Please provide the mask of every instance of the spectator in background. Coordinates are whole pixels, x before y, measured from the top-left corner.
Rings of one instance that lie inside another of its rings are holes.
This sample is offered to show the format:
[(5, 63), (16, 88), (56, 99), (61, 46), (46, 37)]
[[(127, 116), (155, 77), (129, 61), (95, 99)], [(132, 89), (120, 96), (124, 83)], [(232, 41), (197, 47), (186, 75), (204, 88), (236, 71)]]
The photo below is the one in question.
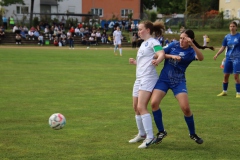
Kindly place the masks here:
[(131, 31), (134, 32), (135, 30), (135, 25), (133, 21), (131, 24)]
[(78, 23), (78, 27), (79, 29), (83, 28), (83, 24), (82, 23)]
[(64, 32), (63, 32), (60, 37), (60, 40), (62, 44), (62, 46), (65, 46), (67, 43), (67, 39), (66, 41), (67, 37)]
[(28, 37), (29, 41), (30, 39), (34, 40), (34, 32), (30, 30), (28, 32)]
[(102, 33), (101, 38), (102, 43), (107, 43), (107, 35), (105, 29)]
[(26, 32), (25, 34), (24, 29), (22, 29), (20, 33), (21, 37), (25, 39), (26, 39)]
[(43, 43), (43, 34), (41, 33), (38, 38), (38, 45), (41, 45), (42, 47)]
[(74, 32), (75, 32), (76, 37), (77, 36), (80, 36), (80, 31), (78, 27), (76, 27)]
[(132, 48), (136, 48), (137, 44), (137, 35), (138, 34), (134, 33), (131, 39), (132, 44)]
[(58, 43), (58, 38), (56, 36), (53, 41), (54, 46), (58, 46), (59, 42)]
[(4, 16), (2, 17), (3, 25), (4, 29), (7, 29), (7, 25), (8, 19), (7, 20), (6, 16)]
[(25, 25), (23, 28), (24, 33), (27, 34), (28, 34), (28, 30), (29, 31), (27, 27)]
[(13, 30), (12, 28), (13, 33), (20, 33), (18, 25), (16, 24), (13, 28)]
[(112, 39), (110, 35), (107, 35), (107, 43), (112, 44), (113, 43)]
[(99, 30), (97, 30), (96, 35), (96, 41), (98, 45), (99, 43), (100, 41), (101, 43), (101, 38), (102, 38), (101, 34)]
[(168, 46), (169, 42), (168, 38), (166, 38), (165, 41), (165, 46)]
[(83, 27), (81, 28), (80, 29), (79, 31), (81, 32), (79, 32), (81, 37), (85, 36), (84, 35), (84, 28)]
[(203, 35), (203, 46), (207, 46), (207, 35), (205, 35), (207, 34)]
[(44, 29), (44, 34), (46, 34), (44, 35), (49, 34), (49, 27), (47, 25)]
[(167, 29), (167, 33), (172, 34), (173, 34), (173, 33), (170, 27)]
[(35, 30), (37, 29), (33, 26), (29, 29), (33, 32), (37, 31)]
[(5, 37), (5, 33), (3, 28), (2, 27), (1, 25), (0, 30), (0, 39)]
[(75, 30), (73, 26), (70, 28), (71, 35), (72, 37), (75, 36)]
[(40, 35), (39, 30), (38, 32), (37, 30), (33, 33), (34, 37), (38, 39), (39, 35)]
[(13, 16), (12, 15), (9, 19), (10, 28), (13, 28), (15, 24)]
[(122, 31), (125, 31), (126, 22), (124, 18), (122, 21)]
[(15, 37), (16, 44), (21, 44), (21, 38), (20, 34), (17, 33)]
[(86, 45), (88, 44), (88, 40), (86, 36), (84, 35), (82, 38), (81, 44)]
[(180, 31), (181, 34), (185, 29), (185, 27), (183, 26), (181, 26)]
[(73, 38), (72, 34), (68, 37), (69, 45), (69, 49), (74, 49), (74, 36)]

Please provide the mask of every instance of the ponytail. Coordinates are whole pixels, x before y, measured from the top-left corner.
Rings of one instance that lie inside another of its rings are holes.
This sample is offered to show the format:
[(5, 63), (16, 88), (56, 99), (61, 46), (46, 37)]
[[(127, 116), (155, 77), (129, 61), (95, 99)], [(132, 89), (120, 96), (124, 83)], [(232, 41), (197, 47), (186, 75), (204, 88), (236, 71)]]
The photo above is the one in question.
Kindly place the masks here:
[(214, 51), (215, 49), (215, 48), (211, 46), (207, 47), (209, 46), (203, 46), (199, 45), (193, 38), (193, 42), (196, 47), (200, 49), (201, 49), (205, 50), (203, 49), (208, 48)]
[(214, 47), (210, 46), (211, 47), (206, 46), (202, 46), (197, 43), (194, 38), (195, 38), (194, 32), (191, 30), (185, 30), (181, 33), (184, 33), (188, 35), (188, 37), (192, 39), (193, 41), (193, 42), (197, 48), (205, 50), (203, 49), (208, 48), (214, 51), (215, 50)]

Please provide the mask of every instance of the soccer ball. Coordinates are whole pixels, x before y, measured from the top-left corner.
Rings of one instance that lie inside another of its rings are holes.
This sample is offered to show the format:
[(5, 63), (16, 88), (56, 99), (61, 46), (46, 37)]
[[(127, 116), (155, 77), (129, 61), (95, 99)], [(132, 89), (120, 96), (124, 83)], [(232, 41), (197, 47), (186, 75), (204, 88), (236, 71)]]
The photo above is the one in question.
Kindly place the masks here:
[(66, 122), (66, 120), (64, 116), (60, 113), (55, 113), (51, 115), (49, 119), (49, 124), (51, 128), (57, 130), (61, 129), (65, 126)]

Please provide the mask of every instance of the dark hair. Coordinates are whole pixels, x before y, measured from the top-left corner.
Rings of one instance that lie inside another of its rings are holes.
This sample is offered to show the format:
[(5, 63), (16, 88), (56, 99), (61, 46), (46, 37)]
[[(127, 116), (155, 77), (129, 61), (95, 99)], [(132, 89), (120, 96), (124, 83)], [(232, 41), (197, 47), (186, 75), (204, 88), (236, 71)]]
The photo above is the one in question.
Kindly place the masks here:
[(185, 30), (180, 33), (182, 34), (183, 33), (187, 34), (189, 38), (191, 38), (194, 44), (197, 48), (202, 49), (208, 48), (214, 51), (215, 50), (214, 47), (210, 46), (211, 47), (206, 46), (202, 46), (198, 44), (195, 40), (195, 35), (193, 31), (189, 29), (187, 30)]
[(154, 31), (155, 35), (162, 35), (163, 30), (165, 30), (164, 24), (163, 23), (158, 21), (153, 23), (150, 21), (143, 21), (140, 23), (145, 25), (143, 26), (147, 29), (150, 29), (150, 34), (152, 35)]
[(230, 24), (234, 24), (237, 28), (238, 24), (234, 21), (231, 21), (233, 22), (230, 22)]

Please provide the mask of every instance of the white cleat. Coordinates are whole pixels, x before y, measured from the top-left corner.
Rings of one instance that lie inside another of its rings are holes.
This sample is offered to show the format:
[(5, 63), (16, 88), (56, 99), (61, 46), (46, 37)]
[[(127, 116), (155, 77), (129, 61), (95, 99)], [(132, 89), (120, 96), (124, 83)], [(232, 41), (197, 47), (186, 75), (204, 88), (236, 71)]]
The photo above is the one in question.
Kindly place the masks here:
[(146, 148), (150, 146), (150, 145), (154, 143), (155, 139), (156, 138), (151, 138), (153, 139), (145, 139), (141, 145), (137, 147), (140, 148)]
[(137, 135), (136, 136), (136, 137), (130, 140), (129, 139), (129, 143), (136, 143), (145, 139), (147, 137), (145, 136), (140, 136), (139, 134)]

